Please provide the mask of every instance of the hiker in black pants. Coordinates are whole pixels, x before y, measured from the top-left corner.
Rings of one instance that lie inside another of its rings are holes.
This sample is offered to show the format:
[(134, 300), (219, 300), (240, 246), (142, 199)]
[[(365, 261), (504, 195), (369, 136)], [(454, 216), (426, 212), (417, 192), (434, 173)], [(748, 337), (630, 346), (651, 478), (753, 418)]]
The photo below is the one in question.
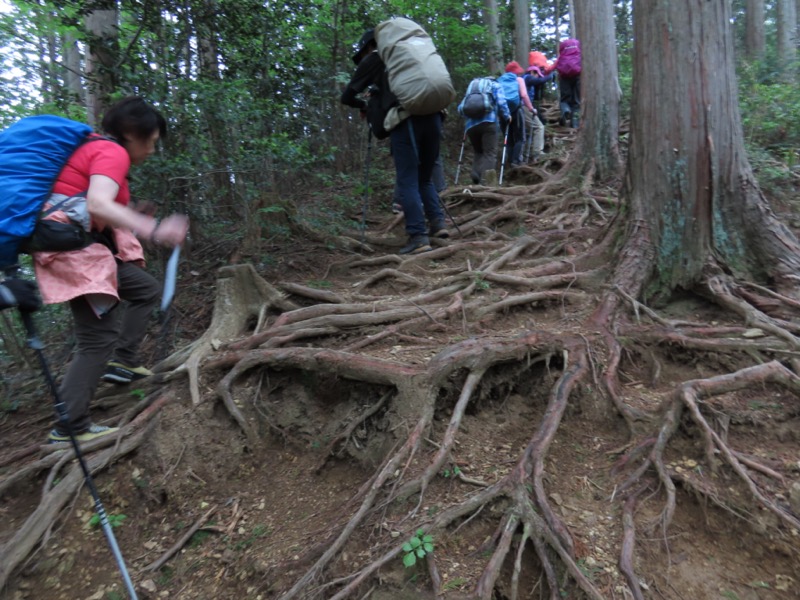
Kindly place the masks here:
[[(470, 176), (473, 184), (488, 183), (492, 185), (497, 185), (497, 169), (498, 133), (502, 134), (505, 130), (506, 124), (511, 123), (511, 116), (502, 86), (493, 79), (488, 77), (475, 79), (469, 86), (476, 86), (480, 90), (491, 95), (490, 107), (482, 115), (471, 117), (464, 114), (464, 107), (467, 97), (458, 105), (458, 111), (465, 119), (465, 133), (473, 149), (473, 158)], [(499, 130), (502, 124), (502, 132)]]
[[(512, 167), (516, 167), (522, 164), (523, 160), (523, 151), (526, 133), (525, 128), (525, 122), (526, 116), (523, 111), (526, 109), (535, 116), (536, 112), (533, 106), (528, 95), (526, 86), (522, 78), (523, 70), (517, 61), (511, 61), (506, 65), (505, 70), (506, 74), (513, 73), (516, 77), (519, 98), (518, 109), (512, 113), (512, 120), (508, 132), (508, 153), (506, 159), (506, 164)], [(510, 94), (506, 94), (507, 100)]]
[(148, 207), (131, 202), (128, 174), (131, 166), (141, 164), (155, 152), (157, 143), (166, 133), (167, 121), (156, 109), (141, 98), (134, 96), (121, 99), (106, 111), (101, 124), (106, 137), (80, 145), (72, 154), (53, 184), (53, 194), (69, 197), (85, 194), (87, 210), (98, 241), (78, 250), (32, 253), (37, 282), (45, 304), (68, 303), (77, 345), (57, 391), (69, 419), (68, 429), (60, 417), (47, 438), (53, 443), (70, 441), (70, 428), (80, 443), (114, 432), (118, 429), (94, 423), (90, 417), (90, 404), (100, 380), (126, 384), (153, 374), (138, 361), (137, 351), (146, 333), (147, 322), (156, 306), (161, 290), (161, 284), (145, 270), (142, 240), (169, 247), (182, 244), (188, 232), (188, 216), (173, 213), (160, 221), (150, 214)]
[(555, 62), (545, 68), (544, 73), (548, 74), (554, 71), (558, 71), (558, 81), (560, 97), (560, 108), (561, 116), (558, 123), (562, 126), (568, 125), (572, 128), (577, 128), (579, 124), (579, 112), (581, 100), (580, 88), (581, 60), (581, 46), (579, 40), (571, 38), (559, 42), (559, 55)]
[[(445, 238), (450, 237), (445, 225), (445, 217), (432, 178), (434, 165), (439, 153), (442, 130), (442, 116), (440, 112), (428, 115), (412, 115), (390, 129), (391, 152), (396, 166), (396, 183), (399, 189), (408, 241), (398, 254), (414, 254), (431, 250), (430, 237)], [(373, 131), (379, 138), (387, 136), (383, 127), (385, 116), (397, 102), (389, 84), (387, 70), (377, 51), (374, 30), (370, 29), (363, 34), (352, 60), (357, 66), (341, 97), (341, 103), (361, 110), (368, 120)], [(369, 102), (359, 96), (368, 90)]]

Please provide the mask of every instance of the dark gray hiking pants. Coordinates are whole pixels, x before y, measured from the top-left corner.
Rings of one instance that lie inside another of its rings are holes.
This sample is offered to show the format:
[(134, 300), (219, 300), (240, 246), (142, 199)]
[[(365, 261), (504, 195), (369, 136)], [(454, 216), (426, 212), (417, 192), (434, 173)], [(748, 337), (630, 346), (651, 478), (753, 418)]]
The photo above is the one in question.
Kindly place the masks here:
[(77, 344), (73, 358), (60, 385), (59, 396), (64, 403), (74, 432), (79, 434), (90, 426), (89, 405), (108, 361), (113, 358), (129, 366), (139, 366), (137, 352), (146, 332), (148, 323), (160, 295), (161, 287), (154, 277), (133, 263), (118, 263), (118, 293), (123, 301), (102, 317), (98, 318), (84, 295), (70, 301)]

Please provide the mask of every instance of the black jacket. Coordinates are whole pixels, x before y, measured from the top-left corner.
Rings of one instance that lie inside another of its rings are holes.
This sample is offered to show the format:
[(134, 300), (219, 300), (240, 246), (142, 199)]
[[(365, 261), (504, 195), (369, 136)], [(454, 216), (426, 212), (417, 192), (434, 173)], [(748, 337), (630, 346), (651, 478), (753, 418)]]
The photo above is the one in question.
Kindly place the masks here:
[[(387, 70), (377, 51), (374, 51), (367, 55), (358, 65), (351, 79), (341, 96), (341, 102), (346, 105), (366, 111), (368, 120), (374, 134), (380, 139), (387, 137), (389, 133), (384, 130), (383, 125), (384, 118), (391, 107), (397, 104), (397, 99), (390, 89)], [(369, 101), (364, 100), (360, 95), (369, 88)]]

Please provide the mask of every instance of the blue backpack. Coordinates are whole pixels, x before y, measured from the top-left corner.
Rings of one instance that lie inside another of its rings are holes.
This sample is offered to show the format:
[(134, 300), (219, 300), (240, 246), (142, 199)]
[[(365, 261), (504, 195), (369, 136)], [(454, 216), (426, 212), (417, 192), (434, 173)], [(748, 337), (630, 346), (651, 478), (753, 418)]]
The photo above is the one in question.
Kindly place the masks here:
[(52, 192), (52, 188), (61, 170), (70, 156), (87, 138), (92, 129), (88, 125), (57, 116), (42, 115), (23, 118), (0, 133), (0, 268), (7, 268), (16, 264), (24, 242), (30, 238), (39, 219), (41, 208)]
[(512, 115), (520, 108), (521, 102), (519, 91), (519, 86), (516, 73), (508, 72), (498, 78), (497, 81), (502, 87), (503, 91), (509, 110)]

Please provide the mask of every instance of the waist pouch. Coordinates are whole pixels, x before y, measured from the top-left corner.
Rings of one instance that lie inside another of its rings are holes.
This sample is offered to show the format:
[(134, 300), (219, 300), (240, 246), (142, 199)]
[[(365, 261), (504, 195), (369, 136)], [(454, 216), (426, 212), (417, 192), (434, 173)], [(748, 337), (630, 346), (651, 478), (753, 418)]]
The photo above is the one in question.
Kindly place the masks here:
[[(84, 248), (93, 243), (100, 243), (108, 247), (112, 254), (117, 254), (117, 249), (112, 231), (108, 227), (102, 231), (91, 231), (91, 219), (86, 204), (86, 192), (72, 196), (68, 196), (60, 194), (51, 194), (48, 202), (51, 206), (43, 212), (37, 221), (31, 236), (21, 244), (20, 251), (26, 253), (45, 251), (52, 252), (70, 251)], [(45, 218), (56, 211), (62, 211), (70, 220), (66, 223)]]
[(82, 226), (71, 222), (67, 223), (51, 220), (38, 220), (32, 234), (20, 245), (20, 251), (26, 253), (45, 251), (67, 251), (81, 249), (95, 242), (93, 235), (85, 231)]

